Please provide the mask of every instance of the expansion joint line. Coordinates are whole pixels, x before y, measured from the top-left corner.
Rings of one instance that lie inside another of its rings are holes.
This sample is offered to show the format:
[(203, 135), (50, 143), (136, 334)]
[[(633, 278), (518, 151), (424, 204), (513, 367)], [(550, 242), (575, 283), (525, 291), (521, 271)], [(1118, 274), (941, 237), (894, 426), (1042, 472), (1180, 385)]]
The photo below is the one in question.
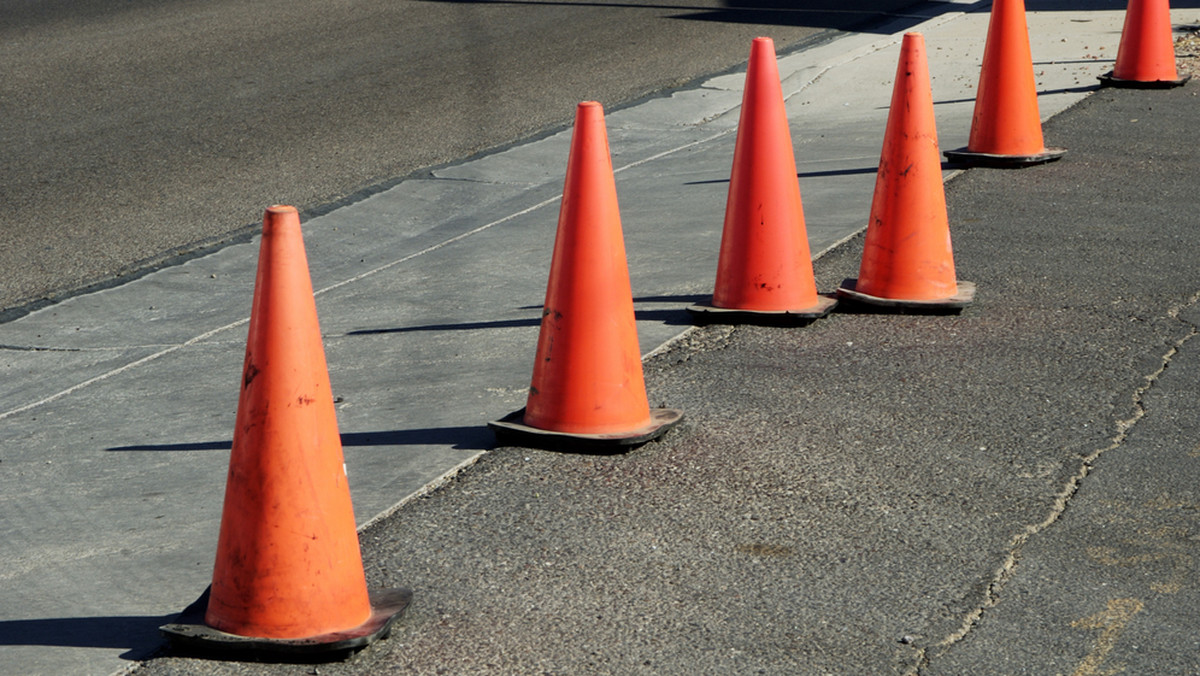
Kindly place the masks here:
[(1031, 539), (1049, 528), (1059, 520), (1100, 456), (1123, 445), (1132, 430), (1146, 414), (1145, 403), (1146, 396), (1155, 386), (1181, 348), (1200, 332), (1196, 325), (1180, 317), (1181, 312), (1200, 303), (1200, 292), (1196, 292), (1185, 302), (1167, 311), (1167, 317), (1188, 325), (1188, 332), (1171, 344), (1161, 358), (1158, 368), (1143, 377), (1143, 383), (1132, 392), (1133, 413), (1127, 418), (1116, 422), (1116, 432), (1107, 446), (1096, 449), (1081, 459), (1079, 469), (1065, 483), (1054, 499), (1049, 513), (1041, 522), (1028, 525), (1014, 535), (1009, 542), (1008, 554), (986, 587), (981, 602), (965, 616), (959, 629), (934, 644), (918, 651), (916, 665), (908, 672), (909, 676), (920, 676), (922, 669), (929, 664), (931, 649), (941, 654), (967, 637), (985, 612), (999, 603), (1001, 592), (1015, 574), (1024, 548)]

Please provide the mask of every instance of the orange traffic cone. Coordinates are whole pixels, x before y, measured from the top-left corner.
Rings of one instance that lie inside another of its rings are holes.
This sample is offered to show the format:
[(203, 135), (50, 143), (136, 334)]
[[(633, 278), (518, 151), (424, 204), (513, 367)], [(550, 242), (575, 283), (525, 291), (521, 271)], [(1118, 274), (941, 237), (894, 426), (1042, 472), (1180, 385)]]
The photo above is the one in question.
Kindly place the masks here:
[(1183, 85), (1191, 75), (1180, 78), (1177, 69), (1171, 26), (1169, 0), (1129, 0), (1114, 70), (1099, 77), (1103, 85), (1130, 88), (1168, 88)]
[(940, 311), (960, 309), (973, 300), (974, 284), (956, 280), (948, 222), (929, 73), (923, 35), (917, 32), (904, 35), (858, 279), (847, 279), (837, 291), (840, 298), (895, 310)]
[(1037, 94), (1023, 0), (995, 0), (992, 8), (969, 140), (966, 148), (946, 152), (947, 159), (964, 164), (1015, 168), (1048, 162), (1061, 158), (1067, 151), (1062, 148), (1047, 148), (1044, 143), (1037, 101)]
[(176, 621), (162, 629), (174, 646), (205, 652), (245, 653), (266, 658), (343, 654), (386, 635), (412, 595), (401, 589), (371, 593), (367, 590), (329, 380), (297, 210), (287, 206), (273, 206), (266, 211), (223, 512), (211, 588)]
[(817, 295), (792, 144), (772, 39), (762, 37), (754, 39), (747, 71), (724, 222), (715, 287), (711, 303), (693, 305), (687, 309), (701, 322), (805, 323), (830, 313), (837, 300)]
[(525, 408), (489, 425), (502, 443), (567, 450), (610, 451), (652, 440), (662, 435), (682, 417), (678, 410), (649, 408), (645, 387), (615, 185), (602, 107), (598, 102), (584, 102), (578, 105), (530, 390)]

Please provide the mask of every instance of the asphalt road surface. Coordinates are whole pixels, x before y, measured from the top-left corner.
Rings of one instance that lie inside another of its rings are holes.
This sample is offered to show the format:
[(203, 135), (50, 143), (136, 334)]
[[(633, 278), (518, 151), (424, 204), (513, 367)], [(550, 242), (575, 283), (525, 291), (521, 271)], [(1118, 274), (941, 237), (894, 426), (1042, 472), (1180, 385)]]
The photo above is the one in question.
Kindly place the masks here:
[(660, 0), (652, 3), (556, 0), (317, 0), (207, 1), (108, 0), (93, 2), (0, 0), (0, 270), (0, 319), (7, 319), (90, 286), (119, 283), (133, 274), (250, 236), (266, 205), (284, 202), (317, 213), (419, 171), (567, 125), (579, 100), (596, 99), (610, 108), (745, 62), (753, 36), (771, 35), (781, 53), (840, 28), (868, 29), (882, 12), (899, 13), (911, 0), (834, 1)]

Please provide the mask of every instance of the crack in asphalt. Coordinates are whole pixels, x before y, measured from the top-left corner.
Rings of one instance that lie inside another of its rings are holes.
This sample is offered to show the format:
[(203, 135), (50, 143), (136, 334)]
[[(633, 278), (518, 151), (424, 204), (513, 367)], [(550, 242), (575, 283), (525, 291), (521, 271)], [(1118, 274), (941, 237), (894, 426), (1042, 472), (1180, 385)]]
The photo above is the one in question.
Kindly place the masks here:
[(935, 644), (917, 650), (915, 665), (907, 674), (911, 676), (919, 676), (933, 658), (928, 654), (931, 649), (937, 649), (940, 656), (968, 636), (987, 610), (999, 604), (1001, 592), (1016, 573), (1023, 550), (1030, 540), (1055, 524), (1065, 512), (1071, 500), (1075, 496), (1099, 457), (1122, 446), (1132, 430), (1146, 414), (1145, 397), (1157, 384), (1183, 346), (1200, 332), (1196, 324), (1182, 317), (1181, 313), (1200, 302), (1200, 292), (1196, 292), (1185, 302), (1168, 310), (1166, 316), (1190, 327), (1186, 334), (1173, 342), (1162, 356), (1159, 368), (1143, 377), (1143, 383), (1131, 394), (1134, 411), (1130, 417), (1116, 421), (1116, 432), (1108, 445), (1094, 450), (1081, 459), (1079, 469), (1066, 482), (1054, 500), (1049, 514), (1039, 523), (1028, 525), (1010, 539), (1008, 554), (987, 585), (981, 602), (964, 617), (961, 627)]

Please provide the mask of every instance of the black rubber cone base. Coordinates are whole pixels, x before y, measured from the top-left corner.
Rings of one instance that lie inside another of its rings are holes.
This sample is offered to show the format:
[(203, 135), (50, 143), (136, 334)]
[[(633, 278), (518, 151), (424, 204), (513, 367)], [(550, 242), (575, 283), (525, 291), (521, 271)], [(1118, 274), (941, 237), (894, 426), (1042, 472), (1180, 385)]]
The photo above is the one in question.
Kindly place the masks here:
[(1031, 155), (1004, 155), (971, 151), (963, 148), (958, 150), (945, 151), (944, 154), (951, 163), (969, 166), (977, 166), (999, 168), (1019, 168), (1052, 162), (1061, 158), (1068, 151), (1064, 148), (1045, 148), (1043, 152)]
[(808, 324), (829, 314), (837, 306), (837, 299), (819, 295), (817, 304), (808, 308), (780, 311), (763, 311), (725, 308), (702, 304), (696, 304), (686, 308), (697, 324), (750, 324), (774, 326), (800, 326)]
[(287, 662), (302, 663), (325, 662), (345, 659), (354, 652), (377, 640), (388, 637), (392, 626), (411, 602), (413, 592), (403, 588), (369, 591), (372, 613), (370, 617), (363, 625), (348, 630), (298, 639), (277, 639), (241, 636), (220, 631), (204, 623), (211, 587), (182, 612), (175, 622), (159, 627), (173, 650), (190, 656), (214, 659), (266, 662)]
[(1163, 80), (1145, 81), (1124, 79), (1115, 77), (1112, 71), (1108, 73), (1098, 76), (1102, 86), (1120, 88), (1143, 89), (1167, 89), (1181, 86), (1190, 80), (1191, 75), (1186, 75), (1180, 79), (1172, 80)]
[(957, 280), (957, 291), (955, 295), (945, 299), (929, 300), (914, 300), (881, 298), (856, 291), (857, 279), (846, 279), (837, 290), (838, 296), (857, 309), (866, 306), (877, 312), (885, 312), (919, 314), (949, 314), (959, 312), (974, 300), (975, 283)]
[(661, 437), (683, 418), (682, 412), (675, 409), (660, 408), (650, 410), (651, 421), (648, 426), (627, 432), (608, 434), (577, 434), (545, 430), (524, 425), (524, 408), (506, 416), (500, 420), (487, 423), (501, 445), (535, 448), (556, 451), (598, 454), (613, 454), (620, 453)]

